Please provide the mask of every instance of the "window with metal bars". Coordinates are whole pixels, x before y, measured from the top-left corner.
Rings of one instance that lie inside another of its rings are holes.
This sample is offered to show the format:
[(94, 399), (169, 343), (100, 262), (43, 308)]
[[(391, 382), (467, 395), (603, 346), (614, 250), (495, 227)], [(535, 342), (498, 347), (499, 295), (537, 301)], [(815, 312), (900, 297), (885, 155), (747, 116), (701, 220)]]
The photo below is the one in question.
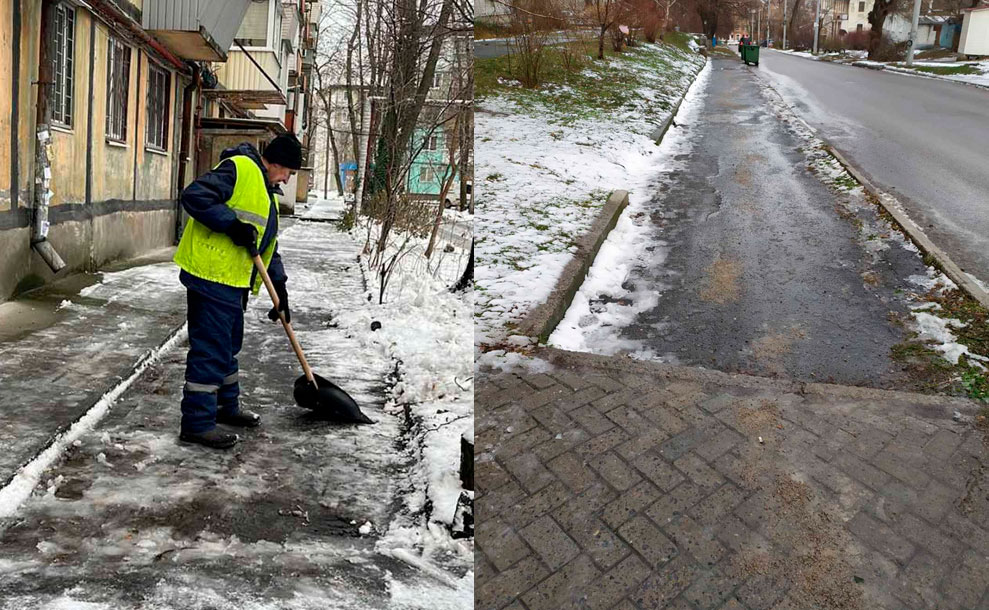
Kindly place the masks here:
[(73, 8), (59, 3), (55, 9), (54, 47), (53, 86), (51, 104), (53, 121), (59, 124), (71, 127), (72, 123), (74, 75), (74, 44), (75, 12)]
[(127, 140), (128, 101), (131, 49), (120, 40), (111, 37), (108, 42), (107, 95), (106, 139), (122, 142)]
[(150, 65), (147, 98), (147, 145), (151, 148), (163, 151), (167, 150), (170, 92), (170, 73), (154, 65)]

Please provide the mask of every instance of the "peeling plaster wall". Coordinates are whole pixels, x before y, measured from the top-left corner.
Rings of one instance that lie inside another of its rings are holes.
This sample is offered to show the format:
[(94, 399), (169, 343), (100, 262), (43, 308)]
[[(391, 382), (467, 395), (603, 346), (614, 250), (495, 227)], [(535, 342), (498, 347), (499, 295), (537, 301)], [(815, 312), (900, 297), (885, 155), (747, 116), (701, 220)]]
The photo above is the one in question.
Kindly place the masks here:
[[(74, 96), (72, 125), (53, 129), (52, 187), (55, 194), (51, 205), (49, 239), (68, 265), (60, 276), (75, 270), (93, 270), (113, 260), (133, 257), (175, 243), (177, 180), (179, 160), (182, 91), (187, 83), (168, 65), (158, 65), (170, 71), (169, 142), (165, 153), (146, 149), (147, 88), (150, 62), (155, 61), (140, 48), (131, 47), (127, 140), (124, 144), (109, 143), (105, 138), (107, 53), (110, 28), (92, 17), (87, 10), (77, 6), (74, 54)], [(26, 0), (0, 0), (0, 302), (11, 297), (15, 292), (46, 283), (55, 277), (30, 246), (30, 208), (32, 204), (36, 87), (30, 83), (37, 80), (41, 2)], [(10, 204), (12, 144), (17, 146), (19, 196), (16, 210)], [(17, 101), (13, 99), (14, 58), (20, 52)], [(21, 23), (20, 44), (15, 49), (13, 17), (19, 12)], [(141, 7), (141, 2), (130, 2), (131, 10)], [(92, 186), (87, 194), (87, 175)], [(12, 116), (17, 105), (16, 125)]]

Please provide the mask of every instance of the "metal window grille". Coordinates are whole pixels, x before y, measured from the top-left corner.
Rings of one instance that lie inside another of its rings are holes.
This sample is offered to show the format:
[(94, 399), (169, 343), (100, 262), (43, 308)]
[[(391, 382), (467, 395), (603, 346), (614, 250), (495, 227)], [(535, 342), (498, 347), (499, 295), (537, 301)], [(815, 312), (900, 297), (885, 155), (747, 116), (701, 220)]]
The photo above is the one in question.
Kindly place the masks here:
[(150, 65), (147, 98), (147, 143), (149, 147), (163, 151), (167, 150), (170, 92), (170, 73), (154, 65)]
[(73, 8), (60, 4), (55, 7), (55, 39), (53, 96), (51, 100), (52, 118), (55, 122), (68, 126), (72, 124), (74, 74), (74, 42), (75, 12)]
[(110, 37), (108, 47), (106, 138), (123, 142), (127, 140), (128, 100), (131, 51), (122, 41)]

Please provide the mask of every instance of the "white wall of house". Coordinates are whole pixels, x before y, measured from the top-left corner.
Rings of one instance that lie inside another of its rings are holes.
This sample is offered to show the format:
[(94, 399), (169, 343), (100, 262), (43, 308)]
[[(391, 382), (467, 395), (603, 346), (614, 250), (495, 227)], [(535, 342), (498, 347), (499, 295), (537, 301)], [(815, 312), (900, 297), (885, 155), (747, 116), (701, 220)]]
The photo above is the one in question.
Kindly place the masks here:
[[(900, 42), (908, 40), (911, 28), (911, 18), (896, 14), (888, 16), (884, 25), (883, 30), (893, 41)], [(934, 47), (937, 41), (937, 37), (933, 27), (931, 25), (919, 24), (917, 33), (916, 48), (924, 49)]]
[(989, 7), (965, 11), (964, 16), (959, 44), (959, 54), (989, 56)]

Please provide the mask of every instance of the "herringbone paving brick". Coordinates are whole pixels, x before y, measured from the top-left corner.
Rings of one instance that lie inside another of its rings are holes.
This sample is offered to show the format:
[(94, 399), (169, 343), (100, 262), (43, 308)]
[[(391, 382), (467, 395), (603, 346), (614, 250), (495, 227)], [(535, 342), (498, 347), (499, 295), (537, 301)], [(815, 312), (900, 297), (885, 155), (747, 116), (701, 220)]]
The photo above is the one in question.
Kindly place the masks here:
[(537, 355), (552, 364), (537, 371), (480, 372), (476, 402), (476, 607), (496, 610), (589, 609), (650, 610), (654, 608), (727, 609), (989, 608), (989, 440), (972, 422), (978, 406), (963, 400), (755, 378), (546, 350)]

